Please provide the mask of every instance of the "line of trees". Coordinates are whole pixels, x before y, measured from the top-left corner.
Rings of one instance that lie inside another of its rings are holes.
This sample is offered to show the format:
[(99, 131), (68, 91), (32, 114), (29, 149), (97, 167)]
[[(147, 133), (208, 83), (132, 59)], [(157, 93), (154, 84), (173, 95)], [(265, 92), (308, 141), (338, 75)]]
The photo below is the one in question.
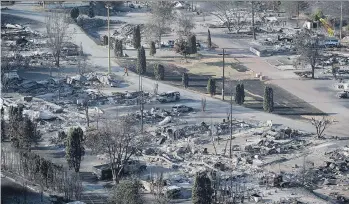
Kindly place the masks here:
[(45, 159), (34, 153), (23, 150), (19, 150), (15, 151), (8, 149), (2, 147), (1, 154), (1, 164), (4, 171), (9, 171), (37, 184), (44, 190), (46, 189), (50, 189), (59, 193), (64, 193), (64, 198), (68, 201), (72, 199), (80, 199), (81, 194), (82, 190), (81, 182), (77, 175), (69, 175), (62, 165), (57, 165), (48, 160)]
[[(8, 110), (9, 117), (9, 121), (7, 123), (2, 116), (2, 125), (3, 123), (2, 130), (3, 134), (2, 135), (2, 139), (10, 139), (14, 147), (19, 149), (23, 149), (30, 152), (32, 145), (37, 143), (41, 138), (41, 133), (37, 129), (37, 124), (27, 117), (23, 117), (23, 105), (19, 104), (18, 106), (10, 106)], [(2, 112), (4, 112), (3, 110), (2, 108)]]

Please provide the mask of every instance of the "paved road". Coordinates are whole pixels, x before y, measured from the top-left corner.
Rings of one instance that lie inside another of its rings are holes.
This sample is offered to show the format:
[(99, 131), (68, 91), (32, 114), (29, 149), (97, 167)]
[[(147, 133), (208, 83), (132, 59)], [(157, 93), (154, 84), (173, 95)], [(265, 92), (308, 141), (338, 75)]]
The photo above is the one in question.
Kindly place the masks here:
[[(314, 131), (314, 128), (309, 123), (301, 121), (297, 121), (286, 118), (280, 116), (254, 110), (239, 106), (234, 106), (233, 114), (236, 118), (243, 119), (250, 119), (262, 121), (271, 120), (278, 124), (283, 124), (293, 128), (301, 129), (307, 131)], [(107, 70), (108, 61), (104, 58), (107, 56), (107, 48), (96, 45), (94, 41), (89, 38), (77, 25), (70, 25), (69, 31), (73, 33), (72, 41), (77, 44), (83, 43), (85, 53), (90, 54), (90, 61), (101, 67), (100, 71)], [(229, 108), (229, 104), (220, 100), (212, 98), (207, 98), (207, 111), (205, 115), (208, 117), (221, 118), (225, 118)], [(203, 96), (202, 94), (172, 86), (159, 82), (159, 91), (179, 91), (184, 99), (191, 99), (191, 105), (197, 108), (200, 108), (200, 101)], [(5, 13), (11, 14), (44, 22), (46, 13), (20, 10), (8, 10), (2, 12)], [(131, 73), (126, 79), (130, 84), (129, 88), (136, 90), (138, 89), (138, 83), (139, 77), (135, 74)], [(143, 86), (145, 90), (152, 90), (155, 82), (151, 79), (143, 78)], [(112, 71), (118, 75), (122, 76), (122, 68), (113, 61), (112, 64)], [(331, 133), (340, 135), (341, 136), (346, 135), (346, 133), (333, 131)], [(229, 39), (222, 41), (222, 43), (231, 43)], [(202, 121), (202, 118), (198, 119)]]

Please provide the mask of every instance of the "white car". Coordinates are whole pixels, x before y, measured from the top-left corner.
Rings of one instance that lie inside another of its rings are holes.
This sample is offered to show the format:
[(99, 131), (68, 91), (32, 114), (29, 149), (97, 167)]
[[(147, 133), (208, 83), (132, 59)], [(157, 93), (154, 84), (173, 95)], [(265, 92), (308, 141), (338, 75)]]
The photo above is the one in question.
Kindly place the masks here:
[(172, 110), (175, 112), (181, 112), (181, 113), (185, 112), (189, 112), (193, 110), (193, 108), (183, 105), (176, 105), (172, 107)]

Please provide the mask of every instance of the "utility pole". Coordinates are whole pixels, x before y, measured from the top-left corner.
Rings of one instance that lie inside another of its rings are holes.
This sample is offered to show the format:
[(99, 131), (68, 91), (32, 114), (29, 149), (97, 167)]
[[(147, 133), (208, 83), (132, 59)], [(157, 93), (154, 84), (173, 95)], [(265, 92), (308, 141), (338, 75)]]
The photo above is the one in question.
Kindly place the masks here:
[(222, 81), (222, 99), (224, 102), (224, 96), (225, 82), (225, 50), (223, 47), (223, 66)]
[[(230, 144), (229, 157), (232, 158), (232, 116), (233, 100), (233, 91), (231, 91), (230, 107)], [(231, 90), (233, 90), (232, 88), (231, 86)]]
[(340, 22), (340, 34), (339, 32), (340, 36), (340, 41), (342, 38), (342, 29), (343, 23), (342, 25), (343, 15), (343, 3), (341, 0), (341, 5), (340, 10), (341, 8)]
[(108, 24), (108, 74), (111, 74), (111, 68), (110, 53), (110, 13), (109, 8), (110, 10), (110, 5), (106, 4), (108, 5), (106, 5), (107, 11), (108, 20), (107, 18)]
[(299, 9), (300, 5), (299, 1), (297, 1), (297, 29), (299, 26), (299, 13), (300, 7)]
[(252, 12), (252, 29), (253, 39), (256, 40), (255, 25), (254, 14), (255, 16), (254, 7), (254, 1), (251, 2)]

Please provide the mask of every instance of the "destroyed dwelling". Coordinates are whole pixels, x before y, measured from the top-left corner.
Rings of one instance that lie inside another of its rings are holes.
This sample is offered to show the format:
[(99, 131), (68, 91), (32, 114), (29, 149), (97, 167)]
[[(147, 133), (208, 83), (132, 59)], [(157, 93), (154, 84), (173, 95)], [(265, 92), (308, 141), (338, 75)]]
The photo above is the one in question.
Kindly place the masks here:
[(166, 2), (101, 1), (81, 2), (2, 2), (1, 17), (1, 203), (84, 203), (88, 204), (113, 203), (155, 203), (234, 204), (247, 203), (296, 204), (349, 203), (349, 135), (346, 124), (349, 119), (348, 103), (349, 93), (349, 2), (238, 1), (198, 2), (180, 1)]

